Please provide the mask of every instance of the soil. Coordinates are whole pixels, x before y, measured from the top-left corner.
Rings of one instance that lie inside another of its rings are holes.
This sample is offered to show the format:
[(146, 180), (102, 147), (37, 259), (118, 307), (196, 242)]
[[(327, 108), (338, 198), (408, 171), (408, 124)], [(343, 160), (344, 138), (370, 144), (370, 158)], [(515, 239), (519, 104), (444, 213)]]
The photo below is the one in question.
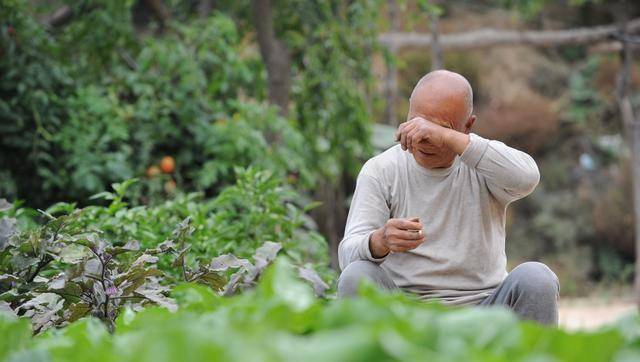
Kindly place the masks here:
[(559, 303), (559, 325), (568, 330), (594, 330), (604, 325), (612, 323), (622, 316), (632, 313), (637, 313), (638, 309), (632, 298), (627, 297), (613, 298), (598, 298), (591, 297), (587, 298), (562, 298)]

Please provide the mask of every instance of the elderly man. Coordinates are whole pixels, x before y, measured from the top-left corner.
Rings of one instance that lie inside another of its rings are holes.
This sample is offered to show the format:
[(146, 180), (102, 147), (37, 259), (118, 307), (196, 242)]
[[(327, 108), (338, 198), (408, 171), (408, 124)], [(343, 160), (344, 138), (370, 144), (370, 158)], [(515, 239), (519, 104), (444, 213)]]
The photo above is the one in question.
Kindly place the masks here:
[(527, 154), (494, 140), (488, 140), (470, 132), (476, 118), (472, 113), (472, 89), (467, 80), (457, 73), (441, 70), (429, 73), (418, 82), (411, 95), (408, 120), (399, 126), (395, 139), (401, 143), (366, 161), (359, 175), (348, 218), (344, 237), (339, 246), (339, 260), (342, 271), (338, 284), (338, 294), (342, 297), (356, 294), (360, 281), (365, 278), (385, 290), (401, 290), (415, 294), (422, 299), (436, 299), (445, 304), (460, 305), (503, 305), (513, 310), (522, 318), (550, 325), (558, 325), (557, 302), (559, 291), (559, 282), (556, 276), (546, 265), (536, 262), (523, 263), (507, 274), (505, 248), (505, 224), (506, 208), (510, 203), (531, 193), (539, 181), (539, 172), (535, 161)]

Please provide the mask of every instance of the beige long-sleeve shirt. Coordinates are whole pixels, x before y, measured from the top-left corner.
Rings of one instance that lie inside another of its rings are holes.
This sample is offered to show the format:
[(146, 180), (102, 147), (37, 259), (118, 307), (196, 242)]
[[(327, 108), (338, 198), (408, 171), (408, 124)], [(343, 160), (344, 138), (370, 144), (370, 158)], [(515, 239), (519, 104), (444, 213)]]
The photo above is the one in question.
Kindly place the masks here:
[[(536, 163), (528, 154), (507, 146), (502, 142), (486, 139), (471, 133), (469, 145), (450, 167), (445, 169), (427, 169), (419, 165), (411, 154), (396, 145), (367, 161), (361, 169), (349, 212), (344, 237), (339, 246), (339, 262), (342, 269), (355, 260), (369, 260), (380, 264), (402, 290), (414, 293), (425, 299), (436, 298), (446, 304), (476, 304), (491, 293), (506, 277), (505, 230), (506, 209), (508, 204), (531, 193), (537, 184), (540, 176)], [(391, 253), (380, 259), (372, 257), (369, 247), (369, 239), (372, 232), (385, 224), (389, 218), (419, 217), (423, 225), (426, 239), (420, 246), (407, 252)]]

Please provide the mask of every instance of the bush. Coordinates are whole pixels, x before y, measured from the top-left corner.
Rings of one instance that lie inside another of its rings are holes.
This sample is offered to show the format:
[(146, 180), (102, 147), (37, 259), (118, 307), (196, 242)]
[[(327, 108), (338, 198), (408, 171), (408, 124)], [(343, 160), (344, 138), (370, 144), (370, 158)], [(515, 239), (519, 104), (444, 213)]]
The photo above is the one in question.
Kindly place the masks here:
[[(288, 121), (277, 114), (276, 110), (254, 99), (263, 99), (265, 91), (262, 65), (257, 55), (247, 56), (233, 21), (222, 15), (173, 27), (173, 32), (163, 37), (133, 41), (133, 31), (126, 20), (117, 18), (128, 8), (127, 1), (106, 2), (76, 21), (55, 38), (50, 37), (19, 2), (10, 2), (4, 9), (1, 37), (4, 54), (0, 59), (0, 71), (6, 75), (0, 82), (0, 130), (3, 134), (0, 144), (0, 163), (9, 167), (0, 171), (0, 193), (12, 199), (25, 198), (31, 206), (43, 207), (55, 201), (85, 200), (89, 196), (107, 188), (109, 184), (133, 177), (141, 178), (133, 203), (154, 203), (172, 195), (173, 188), (205, 192), (207, 196), (215, 196), (223, 187), (235, 183), (233, 168), (257, 165), (270, 170), (279, 177), (308, 187), (314, 180), (306, 159), (304, 137)], [(164, 155), (175, 159), (175, 169), (160, 176), (142, 177), (154, 174), (153, 169)], [(88, 30), (91, 26), (106, 27), (118, 23), (112, 35), (105, 29), (105, 41), (96, 41)], [(76, 49), (80, 55), (77, 63), (65, 58), (68, 49)]]
[(15, 197), (19, 195), (31, 195), (34, 200), (42, 201), (38, 195), (45, 194), (45, 198), (58, 199), (59, 184), (55, 171), (62, 168), (53, 139), (56, 129), (64, 123), (65, 113), (65, 100), (73, 91), (71, 76), (60, 62), (49, 56), (55, 46), (55, 42), (32, 17), (28, 16), (21, 1), (8, 0), (0, 5), (0, 96), (0, 163), (3, 168), (0, 172), (0, 194)]
[(296, 278), (286, 260), (280, 259), (267, 270), (256, 289), (230, 298), (223, 298), (201, 286), (184, 284), (175, 289), (173, 294), (180, 307), (176, 313), (152, 307), (136, 313), (128, 308), (118, 317), (114, 334), (109, 334), (102, 324), (90, 318), (81, 320), (62, 330), (52, 330), (33, 338), (29, 336), (29, 327), (25, 321), (0, 314), (0, 328), (3, 332), (3, 342), (10, 341), (1, 351), (7, 359), (126, 361), (218, 360), (313, 361), (433, 360), (442, 361), (526, 361), (534, 360), (589, 361), (635, 360), (640, 356), (638, 328), (640, 322), (636, 316), (623, 320), (617, 325), (594, 332), (571, 333), (526, 322), (518, 322), (513, 314), (497, 307), (490, 309), (447, 309), (435, 304), (426, 304), (400, 294), (382, 294), (364, 286), (359, 297), (329, 302), (314, 298), (311, 288)]
[(114, 192), (104, 192), (96, 196), (110, 201), (108, 206), (94, 206), (78, 209), (72, 204), (58, 203), (42, 213), (49, 219), (44, 225), (18, 230), (16, 217), (21, 211), (5, 202), (2, 206), (0, 225), (0, 307), (31, 318), (35, 332), (54, 326), (62, 326), (89, 314), (101, 319), (110, 327), (125, 305), (137, 310), (150, 303), (159, 304), (171, 310), (175, 309), (175, 303), (167, 296), (176, 284), (182, 282), (198, 282), (226, 295), (251, 286), (262, 271), (281, 249), (299, 266), (300, 273), (314, 283), (319, 295), (329, 286), (314, 272), (314, 266), (328, 276), (326, 243), (316, 232), (302, 228), (308, 218), (291, 199), (294, 193), (266, 172), (237, 169), (239, 184), (226, 188), (219, 197), (210, 201), (200, 201), (197, 194), (186, 195), (156, 207), (141, 206), (130, 208), (124, 200), (125, 191), (135, 180), (114, 185)]

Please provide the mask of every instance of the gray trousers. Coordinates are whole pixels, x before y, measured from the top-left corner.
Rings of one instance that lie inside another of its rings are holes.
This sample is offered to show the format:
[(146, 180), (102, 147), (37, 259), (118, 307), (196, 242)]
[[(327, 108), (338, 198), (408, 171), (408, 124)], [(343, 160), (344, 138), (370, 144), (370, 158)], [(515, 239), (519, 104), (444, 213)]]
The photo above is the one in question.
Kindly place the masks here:
[[(557, 304), (560, 288), (558, 279), (554, 272), (544, 264), (537, 262), (527, 262), (519, 265), (511, 271), (503, 282), (488, 296), (478, 304), (479, 306), (502, 305), (512, 310), (522, 319), (537, 321), (542, 324), (558, 326), (558, 311)], [(378, 265), (369, 261), (361, 260), (349, 264), (341, 274), (338, 283), (338, 297), (344, 297), (356, 295), (361, 280), (366, 279), (377, 285), (380, 289), (394, 291), (399, 289), (385, 270)]]

